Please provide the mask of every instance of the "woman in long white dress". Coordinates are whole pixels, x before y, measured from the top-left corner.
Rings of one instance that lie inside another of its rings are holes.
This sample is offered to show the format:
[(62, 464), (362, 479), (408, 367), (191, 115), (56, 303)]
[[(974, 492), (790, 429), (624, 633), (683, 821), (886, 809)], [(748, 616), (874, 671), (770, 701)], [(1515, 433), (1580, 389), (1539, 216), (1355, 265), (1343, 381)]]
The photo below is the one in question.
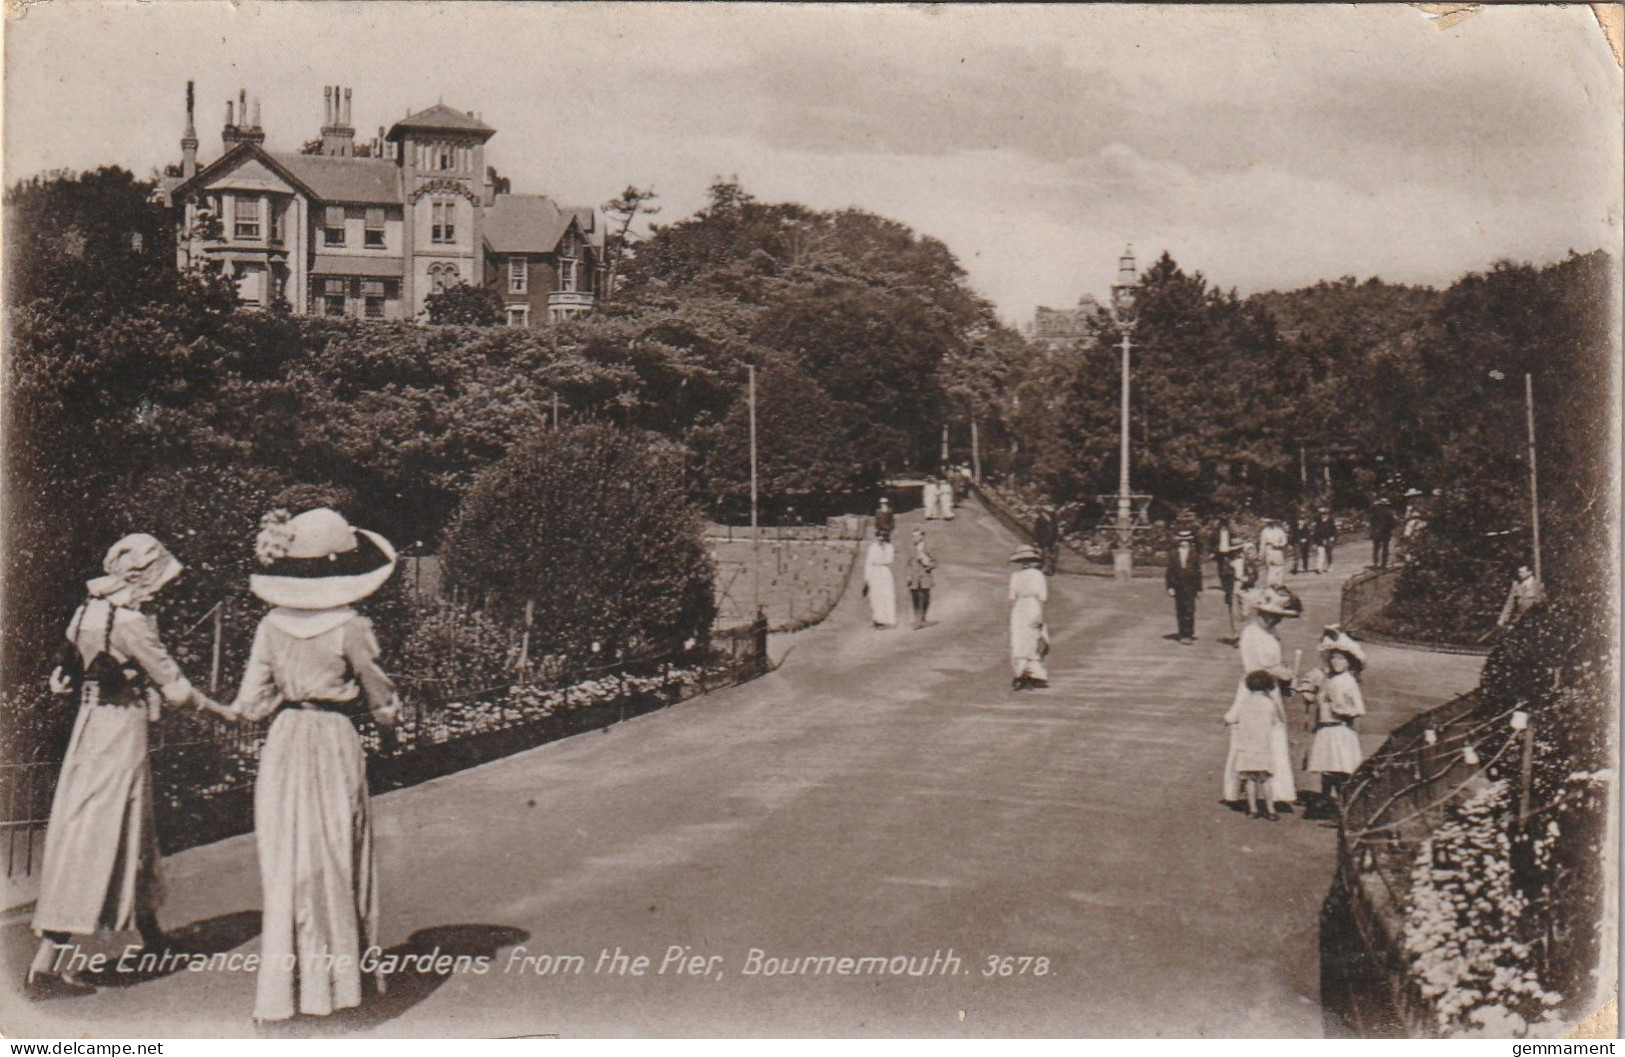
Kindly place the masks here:
[(868, 544), (865, 557), (864, 582), (873, 625), (878, 629), (896, 626), (896, 605), (895, 582), (892, 566), (896, 550), (889, 539), (875, 539)]
[[(1298, 599), (1286, 591), (1265, 589), (1254, 594), (1247, 602), (1252, 617), (1241, 632), (1238, 643), (1242, 668), (1232, 706), (1248, 693), (1245, 682), (1248, 673), (1261, 670), (1269, 672), (1278, 681), (1271, 698), (1281, 707), (1281, 684), (1291, 685), (1294, 672), (1283, 664), (1280, 642), (1274, 630), (1281, 620), (1300, 616), (1302, 608)], [(1270, 797), (1272, 803), (1293, 803), (1297, 795), (1287, 731), (1284, 723), (1273, 731), (1273, 762), (1271, 770)], [(1228, 803), (1241, 798), (1239, 775), (1233, 760), (1227, 759), (1222, 781), (1222, 799)]]
[(939, 516), (939, 487), (935, 478), (927, 477), (922, 486), (922, 506), (926, 520), (937, 520)]
[(954, 491), (952, 481), (945, 477), (940, 482), (938, 488), (938, 501), (939, 513), (942, 519), (950, 521), (955, 519), (955, 506)]
[[(44, 851), (40, 890), (31, 925), (43, 939), (24, 983), (31, 998), (91, 992), (95, 989), (60, 962), (73, 937), (103, 930), (139, 930), (144, 946), (155, 949), (164, 942), (155, 917), (162, 893), (148, 756), (148, 726), (162, 705), (201, 704), (207, 699), (188, 682), (161, 642), (155, 619), (140, 608), (182, 573), (182, 566), (155, 537), (134, 533), (118, 541), (104, 557), (104, 575), (88, 582), (88, 596), (69, 624), (67, 638), (85, 676), (78, 686), (80, 705), (54, 795)], [(64, 666), (52, 674), (52, 689), (65, 694), (74, 690)]]
[(1010, 620), (1011, 659), (1014, 690), (1048, 686), (1048, 677), (1044, 663), (1049, 647), (1049, 638), (1045, 622), (1044, 605), (1047, 601), (1047, 582), (1042, 570), (1043, 557), (1034, 547), (1022, 546), (1009, 559), (1018, 567), (1010, 574), (1009, 599), (1012, 604)]
[(263, 900), (262, 946), (254, 1014), (256, 1021), (284, 1020), (298, 1014), (326, 1015), (362, 1001), (361, 957), (378, 936), (378, 889), (364, 751), (351, 717), (366, 708), (381, 726), (393, 725), (400, 705), (392, 683), (379, 665), (379, 649), (369, 621), (350, 606), (380, 588), (394, 570), (396, 552), (381, 535), (352, 528), (339, 513), (322, 507), (290, 519), (280, 510), (266, 518), (255, 551), (265, 573), (250, 577), (251, 591), (273, 606), (257, 629), (239, 693), (228, 715), (251, 721), (274, 716), (263, 748), (255, 791), (255, 833), (260, 862)]

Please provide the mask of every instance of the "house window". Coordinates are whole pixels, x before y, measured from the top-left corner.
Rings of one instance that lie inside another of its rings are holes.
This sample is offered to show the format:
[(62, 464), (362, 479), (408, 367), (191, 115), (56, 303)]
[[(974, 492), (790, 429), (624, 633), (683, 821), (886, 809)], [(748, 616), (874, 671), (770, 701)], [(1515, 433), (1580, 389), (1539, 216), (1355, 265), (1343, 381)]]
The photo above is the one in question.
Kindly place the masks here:
[(528, 326), (529, 318), (529, 307), (524, 305), (509, 305), (506, 310), (507, 318), (507, 325), (520, 327)]
[(509, 258), (509, 293), (514, 294), (526, 294), (528, 289), (528, 264), (526, 259), (521, 257)]
[(361, 284), (365, 318), (371, 319), (385, 319), (385, 302), (389, 295), (389, 284), (383, 280), (363, 280)]
[(243, 305), (262, 306), (266, 303), (265, 271), (263, 266), (255, 264), (237, 264), (238, 298)]
[(345, 211), (343, 206), (327, 206), (324, 212), (324, 245), (331, 247), (341, 247), (345, 245)]
[(433, 292), (438, 293), (444, 292), (459, 281), (459, 276), (456, 266), (448, 263), (434, 264), (428, 269)]
[(285, 227), (286, 209), (279, 209), (273, 206), (271, 210), (271, 238), (273, 242), (280, 243), (285, 240)]
[(437, 148), (437, 168), (442, 171), (453, 171), (456, 167), (456, 152), (454, 147), (442, 144)]
[(342, 278), (330, 278), (323, 281), (322, 310), (324, 315), (331, 316), (342, 316), (346, 314), (346, 280)]
[(234, 233), (237, 239), (258, 240), (261, 236), (261, 219), (260, 212), (261, 202), (257, 198), (236, 198), (234, 215), (235, 219)]
[(385, 225), (384, 210), (380, 207), (370, 207), (366, 209), (365, 222), (365, 246), (371, 248), (383, 248), (385, 244)]
[(431, 236), (434, 243), (448, 244), (455, 242), (455, 213), (456, 203), (452, 201), (432, 202), (432, 227)]
[(576, 261), (572, 258), (562, 258), (559, 262), (559, 291), (572, 292), (576, 290)]

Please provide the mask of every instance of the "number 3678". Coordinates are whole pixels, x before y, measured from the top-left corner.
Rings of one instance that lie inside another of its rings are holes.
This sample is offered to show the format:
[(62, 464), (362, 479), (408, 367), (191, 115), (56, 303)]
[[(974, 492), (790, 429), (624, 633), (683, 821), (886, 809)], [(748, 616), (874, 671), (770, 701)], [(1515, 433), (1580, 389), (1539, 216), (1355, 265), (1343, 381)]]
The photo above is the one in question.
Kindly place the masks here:
[(1050, 959), (1046, 956), (1011, 956), (987, 955), (981, 974), (985, 977), (999, 976), (1004, 977), (1029, 975), (1034, 976), (1047, 976), (1050, 972)]

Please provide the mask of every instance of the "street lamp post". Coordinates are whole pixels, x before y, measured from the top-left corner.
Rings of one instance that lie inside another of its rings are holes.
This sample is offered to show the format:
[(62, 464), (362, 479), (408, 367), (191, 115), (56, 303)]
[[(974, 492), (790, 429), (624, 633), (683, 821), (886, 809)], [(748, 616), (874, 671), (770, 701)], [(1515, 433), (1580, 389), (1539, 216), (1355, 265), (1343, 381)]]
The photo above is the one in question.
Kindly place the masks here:
[[(1538, 496), (1537, 445), (1531, 372), (1524, 372), (1525, 387), (1526, 419), (1529, 477), (1531, 528), (1532, 566), (1537, 581), (1543, 583)], [(1496, 381), (1503, 381), (1506, 376), (1500, 369), (1489, 371), (1489, 376)]]
[(750, 458), (750, 509), (752, 537), (752, 608), (757, 617), (761, 616), (760, 586), (760, 532), (758, 510), (758, 466), (755, 377), (754, 364), (747, 364)]
[(1132, 247), (1127, 247), (1120, 259), (1118, 278), (1112, 287), (1113, 308), (1121, 330), (1120, 450), (1118, 492), (1116, 499), (1116, 544), (1113, 555), (1114, 575), (1119, 579), (1132, 579), (1133, 497), (1130, 480), (1130, 427), (1131, 335), (1134, 323), (1134, 289), (1138, 281)]

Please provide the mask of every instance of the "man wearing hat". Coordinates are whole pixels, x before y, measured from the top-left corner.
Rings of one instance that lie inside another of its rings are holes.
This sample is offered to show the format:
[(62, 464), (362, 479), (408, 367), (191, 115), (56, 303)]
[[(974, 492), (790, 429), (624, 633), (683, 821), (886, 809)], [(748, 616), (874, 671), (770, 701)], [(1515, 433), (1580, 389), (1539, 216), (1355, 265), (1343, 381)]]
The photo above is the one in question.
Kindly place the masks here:
[(1058, 557), (1059, 526), (1055, 507), (1047, 504), (1041, 507), (1035, 521), (1033, 532), (1035, 546), (1042, 557), (1042, 570), (1045, 575), (1055, 575)]
[(895, 514), (891, 507), (888, 497), (881, 497), (874, 515), (874, 525), (877, 539), (889, 542), (895, 530)]
[(1379, 497), (1374, 503), (1370, 516), (1370, 535), (1372, 543), (1372, 567), (1377, 568), (1386, 568), (1389, 560), (1390, 542), (1396, 526), (1396, 519), (1389, 501), (1386, 497)]
[(1203, 589), (1201, 567), (1193, 532), (1188, 528), (1180, 528), (1176, 535), (1176, 545), (1170, 553), (1165, 572), (1165, 584), (1168, 594), (1175, 599), (1179, 642), (1188, 645), (1194, 640), (1194, 632), (1196, 599)]

